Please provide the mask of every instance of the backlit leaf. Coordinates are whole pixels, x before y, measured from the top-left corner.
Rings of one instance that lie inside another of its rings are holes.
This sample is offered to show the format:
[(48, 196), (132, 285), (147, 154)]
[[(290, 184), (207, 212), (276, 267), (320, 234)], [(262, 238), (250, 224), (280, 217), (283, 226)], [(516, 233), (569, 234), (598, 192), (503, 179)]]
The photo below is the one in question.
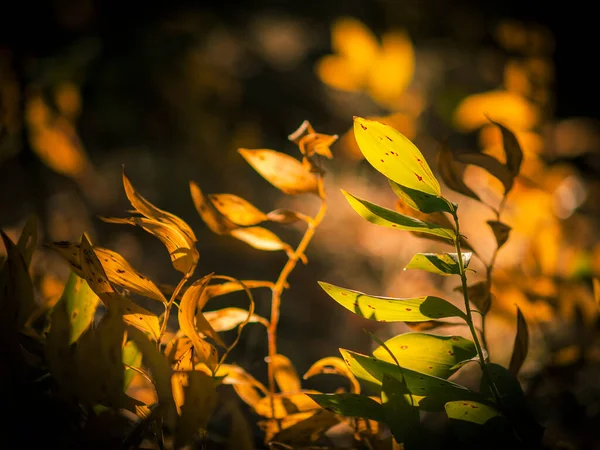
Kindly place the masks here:
[(451, 151), (444, 146), (439, 152), (437, 158), (437, 164), (438, 170), (443, 181), (447, 187), (459, 193), (476, 200), (480, 201), (479, 196), (470, 188), (464, 183), (464, 172), (465, 168), (463, 164), (456, 161)]
[(342, 356), (349, 368), (357, 378), (381, 386), (384, 376), (390, 376), (402, 382), (404, 380), (410, 393), (415, 396), (426, 397), (419, 402), (420, 408), (424, 410), (440, 410), (445, 402), (453, 400), (481, 398), (479, 394), (459, 385), (441, 378), (419, 372), (364, 355), (344, 349), (340, 349)]
[(161, 209), (155, 206), (135, 191), (130, 181), (123, 171), (123, 181), (124, 187), (127, 197), (135, 210), (147, 218), (169, 225), (174, 226), (183, 232), (190, 242), (190, 248), (197, 240), (193, 231), (187, 223), (177, 216)]
[(86, 281), (78, 276), (73, 272), (71, 272), (64, 289), (60, 302), (64, 302), (70, 322), (70, 335), (69, 344), (76, 342), (84, 331), (89, 328), (93, 321), (100, 298), (95, 294)]
[[(141, 367), (143, 356), (139, 349), (136, 345), (134, 341), (128, 340), (124, 346), (122, 352), (122, 361), (124, 365), (139, 368)], [(127, 391), (133, 379), (137, 372), (133, 369), (129, 368), (125, 368), (123, 389)]]
[(358, 198), (349, 193), (342, 190), (342, 192), (352, 207), (361, 217), (374, 224), (391, 228), (409, 231), (432, 234), (448, 240), (453, 241), (455, 234), (453, 230), (419, 220), (399, 213)]
[(365, 395), (349, 393), (342, 393), (340, 394), (309, 394), (310, 397), (323, 408), (331, 412), (347, 417), (359, 417), (366, 418), (380, 422), (385, 422), (385, 417), (384, 412), (381, 404)]
[(456, 153), (455, 158), (462, 163), (474, 165), (484, 169), (500, 181), (504, 185), (505, 194), (511, 190), (514, 182), (514, 177), (507, 167), (488, 154), (477, 152)]
[(509, 365), (509, 372), (516, 377), (524, 362), (528, 354), (529, 340), (529, 335), (527, 323), (519, 307), (517, 305), (517, 330), (514, 343), (513, 350)]
[(344, 361), (338, 357), (325, 357), (314, 363), (303, 376), (303, 379), (307, 379), (318, 374), (336, 374), (347, 378), (350, 382), (350, 391), (353, 393), (360, 393), (360, 386), (356, 378), (348, 368)]
[(309, 122), (305, 119), (298, 129), (289, 135), (288, 139), (298, 145), (301, 153), (307, 157), (309, 157), (316, 153), (330, 159), (333, 157), (331, 153), (330, 146), (338, 139), (338, 135), (328, 135), (316, 132)]
[(238, 151), (251, 166), (262, 176), (273, 185), (285, 193), (291, 195), (307, 193), (318, 194), (318, 188), (317, 177), (305, 169), (300, 161), (286, 154), (272, 150), (264, 149), (251, 150), (247, 149), (239, 149)]
[(466, 400), (462, 401), (455, 401), (449, 402), (444, 406), (449, 419), (461, 420), (475, 423), (476, 424), (482, 425), (493, 418), (501, 416), (500, 412), (488, 405), (473, 401)]
[(339, 416), (323, 409), (317, 409), (310, 411), (290, 414), (281, 419), (268, 419), (263, 421), (259, 421), (258, 425), (265, 434), (265, 442), (268, 442), (272, 450), (290, 450), (292, 445), (309, 445), (309, 447), (300, 447), (306, 450), (317, 450), (319, 447), (310, 446), (322, 436), (329, 429), (340, 422)]
[(427, 296), (412, 298), (400, 298), (373, 296), (356, 291), (339, 287), (325, 282), (319, 282), (320, 286), (335, 300), (347, 309), (360, 316), (373, 320), (388, 322), (417, 322), (450, 317), (457, 317), (465, 319), (465, 314), (455, 306), (447, 301), (433, 296)]
[(310, 394), (315, 394), (319, 392), (312, 390), (304, 390), (302, 391), (283, 393), (276, 393), (271, 397), (267, 395), (259, 400), (254, 406), (255, 412), (263, 417), (281, 419), (290, 414), (318, 409), (318, 406), (313, 399), (311, 399)]
[(600, 280), (597, 278), (593, 278), (593, 292), (595, 301), (598, 308), (599, 310), (600, 308)]
[[(205, 311), (204, 315), (214, 330), (218, 332), (224, 331), (228, 331), (233, 329), (248, 319), (249, 311), (239, 308), (233, 307), (229, 307), (213, 311)], [(253, 314), (249, 318), (248, 323), (260, 323), (266, 327), (268, 327), (268, 321), (263, 317)]]
[(142, 217), (118, 218), (108, 218), (100, 217), (104, 221), (110, 223), (133, 225), (139, 227), (158, 238), (167, 248), (171, 258), (172, 263), (175, 269), (186, 274), (197, 264), (199, 257), (198, 252), (193, 244), (184, 232), (179, 228), (174, 225)]
[(285, 356), (281, 354), (275, 354), (269, 362), (272, 365), (276, 382), (281, 392), (295, 392), (301, 390), (301, 383), (297, 373), (291, 361)]
[[(460, 362), (471, 359), (477, 355), (473, 342), (459, 336), (443, 336), (421, 333), (404, 333), (385, 341), (385, 345), (395, 357), (400, 366), (420, 372), (446, 379), (456, 371), (455, 366)], [(391, 363), (395, 362), (384, 347), (380, 346), (372, 354), (377, 358)]]
[(191, 181), (189, 184), (192, 199), (197, 210), (202, 219), (213, 232), (220, 235), (228, 234), (233, 229), (239, 227), (233, 223), (219, 212), (210, 200), (205, 196), (200, 188), (196, 183)]
[(516, 177), (519, 173), (522, 161), (523, 161), (523, 152), (518, 140), (513, 132), (500, 123), (490, 120), (495, 125), (501, 130), (504, 150), (506, 157), (506, 165), (513, 176)]
[(389, 179), (401, 185), (414, 190), (420, 191), (433, 196), (441, 197), (441, 191), (438, 183), (422, 154), (414, 144), (402, 134), (390, 126), (377, 121), (354, 117), (354, 132), (355, 138), (362, 153), (370, 164)]
[(176, 406), (179, 416), (177, 420), (175, 431), (175, 449), (185, 448), (199, 431), (205, 429), (217, 405), (218, 399), (218, 395), (216, 388), (220, 382), (216, 379), (207, 375), (200, 371), (191, 371), (187, 372), (177, 372), (172, 375), (172, 385)]
[(404, 443), (410, 430), (419, 425), (420, 421), (419, 409), (414, 402), (405, 382), (389, 376), (384, 376), (382, 381), (381, 394), (381, 399), (384, 416), (384, 421), (390, 429), (397, 443)]
[(235, 365), (225, 364), (220, 365), (216, 375), (219, 376), (225, 376), (222, 383), (232, 385), (239, 397), (248, 405), (254, 408), (268, 393), (268, 390), (257, 380), (250, 374), (241, 367)]
[(425, 213), (447, 212), (452, 213), (456, 208), (448, 201), (442, 197), (435, 196), (403, 186), (391, 180), (389, 180), (392, 189), (396, 195), (412, 208), (417, 211)]
[(486, 222), (491, 228), (494, 234), (497, 244), (498, 249), (502, 247), (506, 242), (508, 240), (511, 229), (509, 226), (499, 221), (490, 220)]
[(33, 254), (36, 248), (38, 237), (38, 229), (37, 231), (38, 221), (35, 215), (28, 216), (28, 218), (22, 230), (16, 245), (23, 257), (26, 266), (29, 268)]
[[(474, 304), (480, 312), (484, 315), (488, 312), (491, 306), (492, 296), (490, 292), (488, 283), (484, 281), (473, 284), (467, 288), (468, 297), (470, 302)], [(453, 290), (458, 292), (462, 292), (462, 286), (459, 286)]]
[[(186, 291), (180, 303), (178, 318), (181, 331), (192, 341), (195, 350), (201, 361), (207, 363), (209, 367), (214, 366), (217, 362), (218, 355), (216, 350), (212, 345), (201, 338), (197, 326), (195, 314), (199, 299), (210, 280), (212, 275), (208, 275), (194, 282)], [(218, 336), (214, 330), (210, 331), (207, 329), (201, 331), (206, 334), (210, 333), (211, 336)]]
[(289, 224), (297, 222), (299, 220), (304, 220), (303, 216), (298, 213), (297, 212), (285, 209), (279, 209), (272, 211), (267, 214), (268, 220), (278, 223), (285, 224)]
[(493, 407), (483, 403), (469, 400), (448, 402), (445, 406), (446, 413), (448, 417), (451, 430), (465, 447), (473, 445), (488, 448), (491, 450), (499, 450), (507, 448), (520, 447), (519, 443), (515, 437), (509, 423), (503, 415)]
[(259, 250), (272, 251), (291, 249), (289, 245), (279, 239), (279, 237), (269, 230), (262, 227), (248, 227), (246, 228), (238, 228), (230, 232), (231, 236), (236, 238)]
[(266, 214), (259, 210), (253, 205), (244, 199), (232, 194), (208, 194), (208, 198), (219, 212), (220, 213), (234, 224), (242, 226), (252, 226), (267, 220)]
[[(458, 261), (457, 253), (417, 253), (405, 267), (405, 269), (417, 269), (441, 275), (451, 275), (453, 274), (460, 275), (460, 271)], [(461, 253), (463, 261), (464, 267), (468, 267), (472, 254), (473, 253)]]

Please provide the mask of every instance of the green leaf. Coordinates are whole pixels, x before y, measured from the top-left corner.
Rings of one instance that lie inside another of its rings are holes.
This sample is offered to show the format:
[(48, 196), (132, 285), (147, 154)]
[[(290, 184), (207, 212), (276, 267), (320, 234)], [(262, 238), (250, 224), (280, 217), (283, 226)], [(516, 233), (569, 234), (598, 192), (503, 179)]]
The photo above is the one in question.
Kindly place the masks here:
[[(400, 334), (388, 340), (384, 343), (396, 358), (400, 366), (430, 375), (446, 379), (457, 370), (456, 365), (477, 356), (477, 352), (473, 342), (459, 336), (441, 336), (423, 333), (411, 333)], [(372, 353), (376, 358), (390, 363), (394, 362), (388, 352), (381, 345)]]
[(64, 302), (70, 322), (70, 337), (69, 344), (76, 342), (82, 334), (93, 322), (97, 307), (100, 299), (93, 291), (85, 280), (77, 275), (73, 272), (71, 272), (64, 289), (60, 301)]
[(527, 356), (529, 343), (529, 335), (526, 321), (521, 311), (517, 305), (517, 331), (513, 347), (513, 351), (509, 365), (509, 372), (516, 377)]
[(356, 141), (361, 151), (369, 163), (377, 170), (390, 179), (403, 186), (435, 196), (441, 196), (440, 186), (419, 149), (405, 136), (393, 128), (378, 121), (354, 117), (354, 133)]
[(424, 397), (419, 403), (420, 409), (431, 411), (440, 410), (446, 402), (453, 400), (472, 399), (476, 400), (482, 398), (479, 394), (459, 385), (441, 378), (419, 372), (364, 355), (344, 349), (340, 349), (343, 358), (351, 371), (358, 379), (378, 385), (382, 384), (383, 379), (386, 375), (401, 381), (405, 380), (407, 388), (412, 395)]
[(477, 424), (482, 425), (494, 417), (500, 417), (501, 413), (492, 407), (478, 402), (464, 400), (466, 401), (457, 401), (449, 402), (444, 406), (449, 419), (452, 419), (468, 421)]
[(404, 380), (401, 381), (389, 376), (384, 376), (382, 381), (381, 398), (384, 414), (384, 421), (390, 429), (397, 443), (404, 443), (409, 432), (420, 424), (420, 418), (419, 411), (410, 393)]
[(438, 297), (430, 296), (411, 298), (399, 298), (372, 296), (361, 292), (343, 288), (324, 282), (319, 282), (320, 286), (335, 300), (342, 306), (358, 315), (371, 320), (386, 322), (417, 322), (450, 317), (466, 318), (465, 314), (451, 303)]
[[(457, 253), (445, 253), (441, 254), (433, 253), (416, 253), (404, 269), (418, 269), (441, 275), (460, 275), (460, 271), (458, 261)], [(464, 267), (468, 267), (472, 254), (463, 252), (462, 255)]]
[(451, 213), (455, 211), (456, 207), (443, 197), (435, 196), (413, 189), (401, 185), (391, 180), (388, 180), (395, 194), (404, 201), (412, 208), (423, 213), (446, 212)]
[(494, 234), (497, 244), (497, 248), (499, 249), (507, 242), (511, 229), (511, 227), (499, 221), (490, 220), (486, 222), (491, 228)]
[(502, 134), (503, 146), (506, 157), (506, 166), (515, 178), (518, 175), (523, 158), (523, 151), (514, 133), (503, 125), (490, 119), (490, 122), (499, 127)]
[(437, 164), (439, 172), (446, 186), (451, 189), (470, 198), (480, 201), (479, 196), (470, 188), (466, 185), (463, 179), (465, 166), (455, 160), (451, 151), (447, 148), (443, 147), (438, 154)]
[(317, 403), (323, 408), (337, 414), (348, 417), (358, 417), (365, 418), (381, 422), (385, 420), (384, 412), (381, 404), (370, 398), (364, 395), (351, 393), (344, 393), (340, 394), (305, 394)]
[[(139, 349), (133, 341), (129, 340), (123, 348), (122, 353), (122, 360), (125, 365), (138, 368), (141, 366), (143, 356)], [(124, 390), (127, 391), (136, 373), (135, 369), (128, 368), (126, 367), (124, 375)]]
[(449, 229), (414, 218), (374, 204), (358, 198), (347, 192), (342, 190), (343, 193), (353, 209), (362, 217), (368, 221), (374, 224), (391, 228), (417, 232), (427, 233), (439, 236), (453, 242), (455, 235), (454, 231)]
[(446, 403), (445, 408), (449, 421), (450, 426), (453, 433), (464, 447), (462, 448), (470, 448), (474, 446), (477, 448), (496, 449), (498, 450), (512, 447), (516, 445), (520, 448), (507, 420), (500, 412), (491, 406), (479, 402), (466, 400), (467, 401), (455, 401)]

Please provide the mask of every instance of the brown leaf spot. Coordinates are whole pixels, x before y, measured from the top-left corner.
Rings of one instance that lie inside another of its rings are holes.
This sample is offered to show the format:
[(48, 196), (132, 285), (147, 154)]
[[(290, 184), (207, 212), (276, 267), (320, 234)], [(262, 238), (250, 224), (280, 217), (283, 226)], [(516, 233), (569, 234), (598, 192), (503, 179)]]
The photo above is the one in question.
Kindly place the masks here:
[(121, 269), (117, 269), (117, 271), (116, 269), (117, 273), (122, 274), (126, 272), (125, 270)]
[(405, 345), (404, 345), (399, 348), (401, 349), (406, 349), (409, 347)]
[(413, 309), (411, 308), (406, 308), (405, 307), (406, 311), (410, 311)]
[(361, 124), (360, 125), (363, 130), (367, 130), (367, 127), (365, 125)]
[(418, 181), (422, 181), (423, 179), (421, 176), (415, 173), (416, 177), (417, 177)]
[(385, 137), (391, 142), (393, 142), (393, 141), (390, 137), (386, 135)]

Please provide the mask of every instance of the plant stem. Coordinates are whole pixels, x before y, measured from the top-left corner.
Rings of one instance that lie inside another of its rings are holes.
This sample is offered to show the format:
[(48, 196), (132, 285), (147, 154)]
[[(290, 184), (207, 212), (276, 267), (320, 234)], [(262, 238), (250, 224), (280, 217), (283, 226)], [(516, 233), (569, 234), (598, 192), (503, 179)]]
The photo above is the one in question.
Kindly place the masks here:
[(462, 256), (460, 242), (460, 232), (458, 216), (456, 210), (453, 213), (456, 229), (455, 230), (456, 234), (455, 245), (461, 280), (466, 313), (467, 321), (479, 358), (483, 376), (486, 380), (497, 402), (501, 403), (500, 395), (489, 373), (485, 358), (473, 320), (473, 317), (468, 296), (468, 290), (466, 272)]
[(158, 338), (157, 341), (157, 345), (160, 346), (160, 342), (162, 337), (166, 330), (171, 310), (174, 303), (180, 291), (192, 275), (195, 269), (195, 265), (179, 282), (175, 288), (172, 294), (166, 307)]

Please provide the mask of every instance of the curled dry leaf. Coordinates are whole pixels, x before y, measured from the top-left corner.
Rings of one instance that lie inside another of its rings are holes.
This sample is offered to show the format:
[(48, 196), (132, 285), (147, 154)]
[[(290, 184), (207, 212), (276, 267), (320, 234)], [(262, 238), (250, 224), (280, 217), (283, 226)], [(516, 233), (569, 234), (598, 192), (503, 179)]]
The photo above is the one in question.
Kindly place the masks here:
[(516, 377), (524, 362), (528, 354), (529, 340), (529, 334), (526, 320), (518, 306), (517, 307), (517, 331), (508, 370), (512, 375)]
[(305, 120), (298, 129), (289, 135), (288, 139), (298, 145), (301, 152), (304, 156), (309, 157), (316, 153), (329, 159), (333, 157), (331, 153), (330, 146), (337, 141), (339, 135), (329, 135), (316, 132), (309, 122), (310, 121)]
[(208, 198), (219, 213), (233, 223), (240, 226), (251, 226), (268, 220), (267, 215), (258, 209), (253, 205), (241, 197), (231, 194), (209, 194)]
[(307, 379), (318, 374), (336, 374), (347, 378), (350, 382), (350, 392), (360, 394), (360, 385), (355, 377), (341, 358), (337, 357), (325, 357), (313, 364), (304, 375), (302, 379)]
[(297, 222), (299, 220), (303, 220), (308, 222), (309, 218), (304, 215), (291, 210), (283, 209), (278, 209), (268, 213), (267, 217), (270, 221), (283, 224), (289, 224)]
[(502, 136), (504, 150), (506, 158), (506, 166), (513, 176), (516, 177), (519, 173), (522, 161), (523, 161), (523, 152), (518, 140), (513, 132), (503, 125), (490, 119), (490, 121), (500, 129)]
[(494, 234), (497, 244), (497, 248), (499, 249), (507, 242), (511, 229), (511, 227), (499, 221), (490, 220), (486, 222), (491, 228)]
[(318, 194), (318, 184), (317, 177), (305, 169), (300, 161), (286, 154), (272, 150), (264, 149), (258, 149), (254, 150), (246, 149), (239, 149), (238, 151), (255, 170), (268, 181), (283, 192), (287, 194), (294, 195), (308, 193)]
[(208, 227), (215, 233), (221, 235), (229, 234), (229, 232), (237, 227), (237, 225), (233, 223), (219, 212), (210, 200), (203, 193), (199, 186), (194, 181), (189, 182), (191, 196), (195, 206), (199, 214)]
[(264, 385), (257, 380), (251, 375), (239, 366), (227, 364), (223, 364), (219, 366), (216, 375), (219, 376), (224, 376), (223, 383), (226, 384), (232, 385), (239, 397), (248, 405), (254, 408), (259, 403), (261, 399), (268, 395), (268, 391)]
[(272, 359), (266, 358), (267, 362), (273, 366), (275, 379), (281, 392), (295, 392), (301, 390), (301, 384), (300, 379), (290, 359), (281, 354), (275, 354)]
[[(248, 319), (249, 311), (239, 308), (233, 307), (229, 307), (218, 310), (204, 312), (204, 315), (214, 330), (218, 332), (223, 331), (228, 331), (233, 329)], [(252, 314), (247, 323), (261, 323), (263, 326), (268, 327), (268, 322), (265, 318), (255, 314)]]

